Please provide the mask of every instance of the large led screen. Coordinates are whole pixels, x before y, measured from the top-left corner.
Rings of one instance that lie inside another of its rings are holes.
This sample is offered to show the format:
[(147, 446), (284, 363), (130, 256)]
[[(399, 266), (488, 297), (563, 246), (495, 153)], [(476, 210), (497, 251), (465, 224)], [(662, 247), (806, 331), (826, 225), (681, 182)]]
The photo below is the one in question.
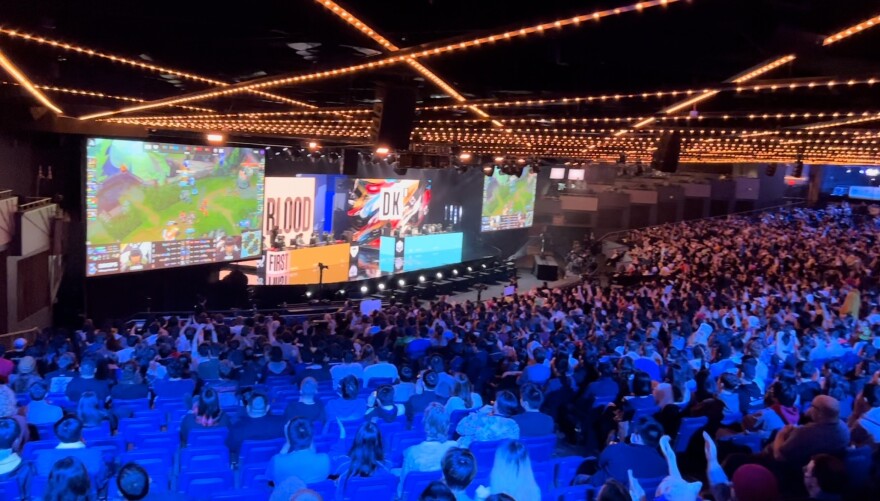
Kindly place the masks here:
[(533, 223), (535, 199), (537, 183), (537, 175), (527, 166), (521, 176), (503, 174), (497, 168), (492, 176), (484, 178), (482, 208), (481, 231), (484, 232), (531, 227)]
[(428, 212), (431, 196), (431, 181), (421, 186), (419, 180), (401, 179), (356, 179), (348, 197), (347, 215), (352, 218), (352, 243), (378, 247), (378, 239), (383, 233), (396, 229), (417, 228), (423, 221)]
[(87, 276), (93, 276), (228, 261), (254, 257), (261, 255), (264, 194), (264, 154), (260, 149), (229, 147), (197, 146), (100, 138), (91, 138), (87, 140), (86, 162)]

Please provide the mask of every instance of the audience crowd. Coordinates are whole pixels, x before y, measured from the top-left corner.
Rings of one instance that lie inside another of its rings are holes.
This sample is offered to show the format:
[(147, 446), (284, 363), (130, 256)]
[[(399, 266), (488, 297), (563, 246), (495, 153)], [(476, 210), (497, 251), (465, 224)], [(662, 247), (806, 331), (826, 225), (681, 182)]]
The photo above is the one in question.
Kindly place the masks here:
[(389, 305), (363, 316), (352, 302), (316, 319), (282, 313), (226, 318), (200, 308), (187, 318), (156, 316), (141, 326), (83, 324), (78, 330), (46, 329), (32, 343), (20, 338), (0, 354), (0, 491), (6, 499), (86, 500), (91, 499), (355, 499), (489, 500), (634, 499), (696, 500), (869, 499), (880, 491), (880, 240), (880, 218), (844, 204), (820, 209), (794, 208), (630, 231), (623, 242), (629, 250), (618, 266), (621, 286), (582, 282), (564, 289), (539, 288), (508, 297), (458, 303), (450, 299)]

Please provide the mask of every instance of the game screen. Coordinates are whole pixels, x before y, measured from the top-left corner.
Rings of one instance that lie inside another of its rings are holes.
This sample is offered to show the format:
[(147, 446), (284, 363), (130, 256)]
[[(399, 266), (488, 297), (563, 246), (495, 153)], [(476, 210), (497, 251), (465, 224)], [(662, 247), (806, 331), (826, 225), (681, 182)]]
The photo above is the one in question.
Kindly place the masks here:
[(418, 180), (400, 179), (356, 179), (348, 195), (347, 214), (351, 219), (352, 243), (357, 245), (377, 247), (379, 237), (397, 230), (405, 231), (409, 228), (416, 228), (421, 224), (428, 213), (428, 209), (431, 198), (431, 183), (429, 179), (423, 187)]
[(503, 174), (497, 168), (491, 177), (485, 177), (483, 189), (481, 231), (484, 232), (531, 227), (533, 223), (535, 199), (537, 184), (537, 175), (527, 166), (520, 177)]
[(87, 276), (93, 276), (237, 260), (261, 255), (264, 194), (264, 151), (252, 148), (197, 146), (90, 137), (87, 142), (86, 161)]

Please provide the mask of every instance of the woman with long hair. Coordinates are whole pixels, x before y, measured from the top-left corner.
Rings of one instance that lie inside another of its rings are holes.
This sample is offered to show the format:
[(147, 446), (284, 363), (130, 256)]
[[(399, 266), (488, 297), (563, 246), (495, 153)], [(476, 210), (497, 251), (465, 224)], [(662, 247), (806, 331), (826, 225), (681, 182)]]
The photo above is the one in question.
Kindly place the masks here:
[(458, 410), (469, 410), (482, 408), (483, 404), (481, 396), (473, 391), (473, 386), (467, 375), (458, 372), (454, 377), (454, 382), (452, 394), (447, 402), (445, 407), (446, 413), (451, 415), (452, 412)]
[(198, 429), (216, 427), (224, 427), (229, 428), (230, 424), (229, 416), (220, 408), (220, 399), (218, 393), (212, 387), (205, 387), (195, 400), (192, 411), (183, 418), (180, 427), (180, 434), (181, 446), (185, 446), (190, 432), (194, 429)]
[(365, 422), (357, 431), (348, 454), (348, 461), (342, 464), (339, 469), (339, 481), (342, 492), (351, 477), (370, 477), (385, 473), (390, 473), (389, 469), (390, 465), (385, 460), (382, 435), (377, 424), (370, 422)]
[(95, 491), (92, 487), (88, 472), (84, 464), (74, 457), (68, 456), (56, 462), (49, 473), (47, 486), (42, 501), (92, 501), (97, 498)]
[(496, 451), (494, 463), (490, 475), (490, 490), (492, 494), (506, 494), (517, 500), (536, 500), (541, 499), (541, 493), (534, 476), (528, 452), (524, 444), (516, 440), (511, 440), (500, 445)]
[(77, 405), (76, 415), (83, 424), (83, 429), (97, 429), (105, 426), (108, 433), (116, 428), (116, 417), (110, 412), (106, 410), (95, 392), (91, 391), (83, 392)]

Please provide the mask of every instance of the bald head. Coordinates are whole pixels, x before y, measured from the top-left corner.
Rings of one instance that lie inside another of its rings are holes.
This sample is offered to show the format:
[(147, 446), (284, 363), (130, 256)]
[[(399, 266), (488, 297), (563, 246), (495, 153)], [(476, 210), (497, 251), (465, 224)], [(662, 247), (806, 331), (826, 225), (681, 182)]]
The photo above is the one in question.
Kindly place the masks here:
[(813, 399), (810, 412), (814, 421), (822, 423), (835, 422), (839, 421), (840, 417), (840, 406), (838, 400), (828, 395), (819, 395)]

